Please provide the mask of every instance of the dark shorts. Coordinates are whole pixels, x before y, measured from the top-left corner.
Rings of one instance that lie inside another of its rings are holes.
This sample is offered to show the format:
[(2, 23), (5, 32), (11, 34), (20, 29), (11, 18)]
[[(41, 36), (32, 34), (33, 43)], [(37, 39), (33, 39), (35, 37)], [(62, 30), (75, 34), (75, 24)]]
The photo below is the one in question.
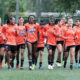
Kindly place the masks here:
[(4, 44), (0, 44), (0, 48), (4, 47), (3, 48), (5, 47)]
[(37, 53), (39, 51), (44, 51), (44, 47), (38, 47), (37, 49)]
[(55, 43), (60, 44), (63, 46), (64, 42), (65, 41), (58, 41)]
[(35, 44), (37, 44), (37, 41), (32, 43), (28, 41), (25, 43), (30, 43), (34, 45)]
[(78, 45), (75, 47), (75, 51), (79, 51), (80, 49), (80, 45)]
[(51, 45), (47, 45), (48, 50), (49, 49), (54, 50), (56, 49), (56, 46)]
[(65, 48), (66, 53), (68, 51), (69, 53), (70, 49), (71, 48), (76, 46), (74, 45), (66, 47)]
[(25, 49), (25, 44), (19, 44), (21, 45), (17, 45), (17, 50), (21, 49)]
[(15, 51), (17, 50), (17, 46), (11, 45), (5, 45), (6, 51), (16, 52)]

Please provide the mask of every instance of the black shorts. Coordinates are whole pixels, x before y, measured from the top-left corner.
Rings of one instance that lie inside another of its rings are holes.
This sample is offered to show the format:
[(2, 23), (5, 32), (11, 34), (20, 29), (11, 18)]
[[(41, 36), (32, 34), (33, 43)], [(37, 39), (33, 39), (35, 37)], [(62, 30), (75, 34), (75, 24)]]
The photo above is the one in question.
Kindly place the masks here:
[(66, 47), (65, 48), (66, 53), (68, 51), (69, 53), (70, 49), (71, 48), (76, 46), (74, 45)]
[(32, 43), (28, 41), (25, 43), (30, 43), (34, 45), (35, 44), (37, 44), (37, 41), (36, 41)]
[(17, 45), (17, 50), (21, 49), (25, 49), (25, 44), (19, 44), (21, 45)]
[(44, 51), (44, 47), (39, 47), (38, 49), (37, 47), (37, 52), (40, 51)]
[(63, 46), (64, 42), (65, 41), (58, 41), (55, 43), (60, 44)]
[(51, 45), (47, 45), (48, 50), (49, 49), (54, 50), (56, 49), (56, 46)]
[(17, 46), (11, 45), (5, 45), (6, 51), (16, 52), (15, 51), (17, 50)]
[(3, 48), (5, 47), (4, 44), (0, 44), (0, 48), (4, 47)]
[(79, 51), (80, 49), (80, 45), (78, 45), (75, 47), (75, 51)]

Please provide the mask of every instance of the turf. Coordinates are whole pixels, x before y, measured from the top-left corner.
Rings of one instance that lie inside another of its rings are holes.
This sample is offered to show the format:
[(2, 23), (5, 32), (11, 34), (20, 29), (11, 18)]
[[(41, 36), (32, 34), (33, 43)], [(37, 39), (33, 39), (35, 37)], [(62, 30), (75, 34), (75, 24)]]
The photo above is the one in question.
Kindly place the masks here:
[[(28, 70), (28, 65), (27, 54), (27, 50), (25, 50), (25, 57), (24, 70), (17, 69), (15, 68), (10, 70), (12, 71), (8, 71), (7, 68), (8, 67), (2, 67), (4, 68), (0, 69), (0, 80), (80, 80), (80, 69), (75, 67), (75, 66), (74, 64), (74, 69), (72, 70), (69, 69), (69, 58), (68, 61), (67, 67), (65, 70), (62, 66), (61, 68), (56, 67), (52, 70), (48, 70), (47, 65), (48, 67), (47, 62), (47, 53), (48, 55), (46, 48), (43, 55), (43, 67), (45, 67), (41, 70), (38, 69), (38, 65), (37, 65), (35, 70), (33, 71)], [(56, 59), (57, 52), (56, 50), (55, 61)]]

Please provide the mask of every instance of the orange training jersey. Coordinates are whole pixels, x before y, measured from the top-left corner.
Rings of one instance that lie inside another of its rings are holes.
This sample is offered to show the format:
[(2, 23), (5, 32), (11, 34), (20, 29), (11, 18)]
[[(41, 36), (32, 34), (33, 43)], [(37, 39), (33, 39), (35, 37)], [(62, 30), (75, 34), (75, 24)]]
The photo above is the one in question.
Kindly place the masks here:
[(27, 23), (26, 25), (25, 23), (26, 32), (27, 30), (27, 36), (26, 34), (27, 41), (31, 42), (32, 43), (37, 41), (38, 39), (39, 26), (38, 24), (31, 24)]
[(2, 32), (2, 28), (4, 27), (0, 26), (0, 44), (4, 44), (3, 36)]
[(80, 27), (74, 27), (76, 28), (75, 31), (75, 41), (76, 45), (80, 45)]
[(74, 38), (75, 40), (75, 35), (73, 29), (74, 28), (67, 27), (64, 33), (65, 41), (65, 46), (68, 46), (75, 45), (75, 41)]
[(26, 34), (25, 26), (18, 26), (17, 29), (17, 38), (16, 36), (17, 45), (21, 44), (25, 44), (25, 41), (24, 41)]
[(17, 36), (16, 32), (17, 34), (16, 27), (18, 26), (14, 25), (5, 25), (2, 30), (3, 34), (4, 34), (3, 38), (7, 40), (6, 43), (8, 45), (16, 45), (16, 34)]
[(52, 45), (55, 46), (56, 44), (56, 37), (52, 32), (53, 30), (56, 31), (56, 27), (53, 25), (54, 26), (50, 26), (49, 24), (47, 25), (46, 25), (45, 29), (46, 27), (47, 39), (47, 43), (48, 45)]
[(56, 33), (59, 35), (56, 37), (56, 41), (64, 41), (64, 39), (60, 37), (64, 35), (64, 31), (62, 27), (58, 27), (56, 24), (56, 30), (57, 28)]
[(44, 37), (45, 33), (45, 28), (43, 27), (41, 28), (40, 26), (39, 33), (39, 38), (38, 47), (44, 47), (44, 43), (45, 35)]

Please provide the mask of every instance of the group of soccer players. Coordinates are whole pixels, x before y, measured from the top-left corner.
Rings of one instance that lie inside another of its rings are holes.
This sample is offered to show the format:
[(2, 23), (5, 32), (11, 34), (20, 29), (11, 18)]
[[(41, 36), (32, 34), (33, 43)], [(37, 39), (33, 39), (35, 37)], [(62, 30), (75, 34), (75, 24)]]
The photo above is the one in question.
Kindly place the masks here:
[[(37, 61), (40, 53), (39, 69), (41, 69), (43, 68), (42, 64), (43, 60), (44, 49), (46, 46), (48, 53), (48, 69), (53, 69), (55, 65), (54, 64), (54, 58), (57, 48), (57, 53), (56, 66), (59, 67), (64, 66), (62, 67), (66, 68), (67, 60), (70, 53), (70, 68), (72, 71), (73, 67), (73, 63), (75, 59), (76, 67), (80, 67), (80, 56), (78, 56), (78, 55), (80, 48), (80, 21), (78, 18), (76, 21), (76, 26), (73, 26), (73, 20), (72, 18), (68, 19), (67, 24), (66, 22), (66, 18), (57, 19), (55, 20), (52, 16), (49, 20), (49, 23), (46, 25), (45, 25), (43, 20), (40, 21), (40, 24), (36, 23), (33, 15), (31, 15), (30, 17), (29, 15), (28, 21), (25, 25), (24, 23), (24, 19), (23, 17), (19, 17), (19, 23), (17, 24), (15, 24), (15, 19), (14, 17), (10, 17), (7, 21), (5, 25), (2, 26), (1, 23), (1, 17), (0, 20), (0, 67), (4, 66), (3, 65), (2, 62), (5, 54), (5, 65), (7, 62), (8, 68), (9, 71), (12, 68), (14, 68), (14, 61), (16, 58), (16, 68), (19, 68), (19, 64), (20, 64), (20, 69), (23, 69), (24, 67), (24, 55), (25, 49), (27, 46), (28, 56), (29, 68), (30, 70), (34, 70), (36, 65), (37, 65)], [(21, 52), (21, 57), (20, 57), (19, 56)], [(18, 58), (22, 58), (21, 59), (19, 62), (20, 59)], [(18, 63), (20, 62), (22, 63)], [(62, 55), (64, 56), (61, 56)]]

